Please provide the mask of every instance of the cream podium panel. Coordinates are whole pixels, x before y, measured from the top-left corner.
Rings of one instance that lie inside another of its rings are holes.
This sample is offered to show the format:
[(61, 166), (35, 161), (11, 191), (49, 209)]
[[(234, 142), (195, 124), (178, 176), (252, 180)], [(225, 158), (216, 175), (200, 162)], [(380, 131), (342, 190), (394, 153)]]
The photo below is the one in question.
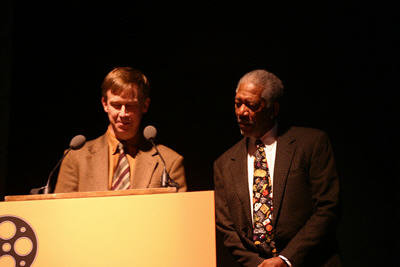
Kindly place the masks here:
[(137, 195), (57, 199), (0, 202), (0, 267), (23, 266), (41, 267), (116, 266), (211, 267), (216, 266), (216, 253), (214, 199), (214, 190), (193, 192)]

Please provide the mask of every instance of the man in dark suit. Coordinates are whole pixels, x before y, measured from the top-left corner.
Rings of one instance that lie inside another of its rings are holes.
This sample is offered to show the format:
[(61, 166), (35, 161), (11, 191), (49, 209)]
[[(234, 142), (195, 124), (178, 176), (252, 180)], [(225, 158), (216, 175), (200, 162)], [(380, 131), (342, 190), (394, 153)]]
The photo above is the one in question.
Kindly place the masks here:
[[(55, 192), (99, 191), (147, 188), (161, 187), (160, 182), (164, 164), (155, 148), (143, 137), (140, 127), (143, 115), (147, 112), (150, 104), (150, 85), (146, 76), (139, 70), (129, 67), (116, 67), (107, 74), (102, 83), (102, 96), (101, 100), (104, 111), (108, 114), (109, 124), (106, 132), (98, 138), (89, 141), (79, 150), (72, 150), (65, 158), (60, 168)], [(165, 167), (171, 178), (177, 185), (179, 193), (187, 190), (183, 157), (170, 148), (162, 145), (157, 146), (165, 161)]]
[(237, 262), (246, 267), (287, 266), (341, 266), (340, 260), (337, 252), (335, 239), (339, 200), (339, 180), (336, 170), (332, 148), (327, 134), (320, 130), (300, 127), (286, 127), (277, 120), (284, 88), (280, 78), (265, 70), (254, 70), (244, 75), (238, 82), (235, 99), (235, 112), (241, 133), (245, 137), (220, 156), (214, 163), (214, 175), (217, 230), (222, 233), (225, 245)]

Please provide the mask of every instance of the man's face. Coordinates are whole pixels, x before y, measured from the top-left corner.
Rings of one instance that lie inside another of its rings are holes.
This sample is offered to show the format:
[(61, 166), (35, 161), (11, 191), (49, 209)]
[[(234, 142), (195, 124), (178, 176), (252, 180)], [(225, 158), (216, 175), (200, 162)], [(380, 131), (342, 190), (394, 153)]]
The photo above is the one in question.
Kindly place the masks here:
[(147, 112), (149, 105), (150, 101), (149, 97), (143, 100), (139, 95), (137, 86), (133, 86), (130, 90), (123, 91), (118, 95), (113, 94), (110, 90), (107, 93), (107, 100), (102, 96), (102, 103), (104, 110), (108, 115), (109, 120), (113, 131), (117, 139), (122, 140), (127, 140), (131, 139), (136, 136), (139, 129), (140, 124), (143, 114)]
[(276, 110), (274, 112), (274, 108), (267, 108), (267, 104), (265, 100), (261, 97), (262, 90), (263, 89), (250, 82), (243, 82), (238, 89), (235, 98), (235, 113), (240, 129), (242, 135), (247, 137), (251, 137), (258, 138), (262, 136), (269, 130), (273, 127), (274, 123), (274, 117)]

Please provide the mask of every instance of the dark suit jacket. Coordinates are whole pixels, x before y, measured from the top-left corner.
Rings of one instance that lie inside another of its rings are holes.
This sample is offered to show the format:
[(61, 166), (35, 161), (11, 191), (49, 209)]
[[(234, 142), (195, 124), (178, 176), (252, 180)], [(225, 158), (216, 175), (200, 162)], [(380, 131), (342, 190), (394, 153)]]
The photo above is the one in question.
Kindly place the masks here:
[[(293, 266), (340, 266), (340, 261), (336, 252), (335, 231), (338, 214), (339, 194), (339, 181), (336, 170), (333, 153), (328, 136), (322, 131), (308, 128), (292, 127), (288, 129), (281, 129), (278, 134), (273, 182), (273, 222), (278, 253), (289, 259)], [(256, 266), (261, 263), (263, 259), (271, 257), (270, 249), (259, 249), (252, 243), (252, 225), (247, 166), (247, 138), (244, 138), (218, 158), (214, 163), (214, 174), (217, 230), (223, 233), (225, 246), (229, 249), (236, 260), (244, 266)]]
[[(104, 191), (108, 190), (109, 178), (109, 158), (108, 145), (106, 135), (102, 135), (96, 139), (87, 142), (81, 149), (70, 151), (63, 161), (59, 171), (58, 180), (56, 185), (55, 192), (97, 191)], [(135, 166), (133, 176), (133, 183), (132, 188), (149, 188), (160, 187), (160, 179), (163, 169), (163, 164), (155, 149), (149, 144), (143, 141), (135, 158)], [(158, 149), (162, 155), (166, 164), (166, 168), (172, 179), (176, 181), (180, 186), (179, 191), (187, 191), (183, 161), (183, 157), (171, 149), (162, 145), (158, 145)]]

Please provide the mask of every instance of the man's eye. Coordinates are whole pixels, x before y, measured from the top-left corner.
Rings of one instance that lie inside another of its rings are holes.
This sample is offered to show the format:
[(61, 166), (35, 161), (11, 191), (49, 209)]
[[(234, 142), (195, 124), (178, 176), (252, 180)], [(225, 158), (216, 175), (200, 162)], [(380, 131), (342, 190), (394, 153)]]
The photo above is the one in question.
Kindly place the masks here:
[(132, 109), (136, 108), (137, 105), (134, 104), (130, 104), (125, 106), (127, 107), (125, 108)]
[(249, 104), (247, 105), (249, 109), (254, 110), (255, 110), (259, 107), (258, 106), (257, 104)]
[(255, 111), (260, 107), (260, 103), (249, 103), (246, 105), (250, 110)]
[(123, 105), (117, 104), (111, 104), (112, 107), (116, 109), (121, 109), (121, 106)]

